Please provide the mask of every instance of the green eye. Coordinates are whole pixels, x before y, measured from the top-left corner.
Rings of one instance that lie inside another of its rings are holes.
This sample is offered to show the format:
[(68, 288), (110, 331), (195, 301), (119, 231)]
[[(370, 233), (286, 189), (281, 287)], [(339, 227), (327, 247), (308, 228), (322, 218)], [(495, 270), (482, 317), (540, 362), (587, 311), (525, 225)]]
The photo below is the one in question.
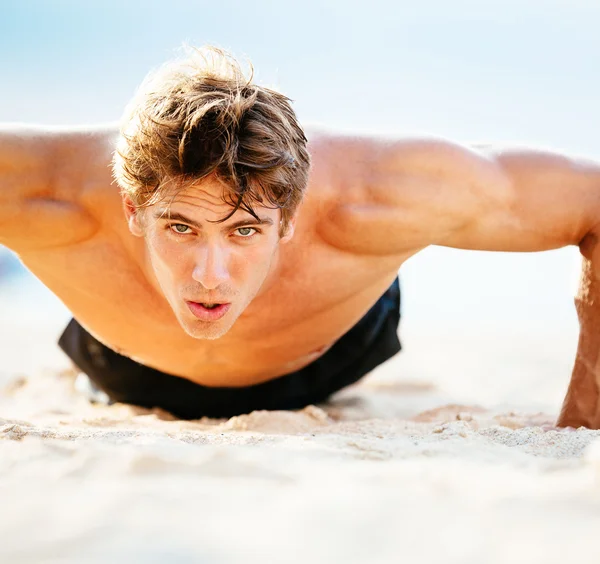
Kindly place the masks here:
[(181, 234), (185, 234), (186, 232), (189, 228), (187, 225), (181, 224), (175, 224), (170, 227), (174, 228), (175, 232)]
[(237, 230), (239, 234), (243, 237), (248, 237), (252, 235), (256, 230), (254, 228), (248, 227), (242, 227)]

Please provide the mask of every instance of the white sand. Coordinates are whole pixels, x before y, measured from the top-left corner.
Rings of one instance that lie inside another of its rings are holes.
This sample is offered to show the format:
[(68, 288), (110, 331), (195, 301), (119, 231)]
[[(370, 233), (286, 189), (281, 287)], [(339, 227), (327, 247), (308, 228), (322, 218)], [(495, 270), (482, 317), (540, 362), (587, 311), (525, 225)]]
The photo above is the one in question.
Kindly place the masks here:
[[(551, 423), (553, 415), (492, 410), (472, 405), (447, 405), (444, 391), (419, 381), (409, 382), (394, 372), (401, 360), (391, 362), (362, 383), (339, 394), (329, 406), (307, 408), (299, 412), (258, 412), (224, 421), (181, 422), (161, 413), (120, 405), (108, 407), (91, 406), (73, 391), (73, 372), (50, 370), (27, 379), (5, 374), (0, 404), (0, 562), (362, 562), (529, 563), (600, 562), (600, 431), (543, 431), (540, 425)], [(419, 411), (427, 404), (439, 406), (429, 411)]]
[(90, 405), (73, 390), (74, 373), (52, 343), (61, 320), (38, 324), (12, 311), (0, 334), (4, 346), (0, 384), (0, 563), (201, 562), (326, 562), (484, 564), (510, 563), (545, 564), (572, 562), (597, 564), (600, 559), (600, 431), (545, 431), (541, 426), (553, 423), (566, 385), (576, 336), (572, 330), (532, 334), (531, 328), (452, 330), (447, 326), (405, 326), (406, 352), (373, 373), (361, 383), (338, 394), (330, 404), (295, 412), (259, 412), (225, 421), (178, 422), (166, 414), (122, 405), (103, 407)]

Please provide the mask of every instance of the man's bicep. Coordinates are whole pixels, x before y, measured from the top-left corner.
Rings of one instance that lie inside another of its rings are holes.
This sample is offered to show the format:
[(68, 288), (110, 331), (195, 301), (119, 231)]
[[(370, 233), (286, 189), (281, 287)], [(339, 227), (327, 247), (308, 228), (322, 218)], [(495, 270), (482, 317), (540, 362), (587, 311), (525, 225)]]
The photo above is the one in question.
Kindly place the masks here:
[(73, 202), (57, 201), (47, 198), (29, 199), (16, 205), (7, 207), (10, 213), (0, 218), (0, 243), (18, 253), (25, 251), (38, 250), (66, 245), (74, 244), (89, 238), (97, 231), (98, 223), (88, 212), (79, 205)]
[(496, 181), (486, 187), (482, 178), (476, 181), (471, 207), (467, 208), (463, 224), (447, 234), (438, 244), (459, 248), (500, 251), (541, 251), (579, 243), (597, 221), (596, 217), (600, 211), (600, 168), (592, 162), (569, 158), (555, 153), (526, 150), (494, 151), (489, 149), (482, 157), (493, 166), (499, 175)]
[[(81, 198), (83, 189), (93, 175), (94, 166), (88, 162), (90, 140), (78, 133), (73, 135), (66, 133), (32, 129), (15, 129), (1, 128), (0, 133), (0, 243), (17, 251), (68, 244), (86, 238), (94, 231), (95, 221), (82, 204)], [(100, 174), (105, 176), (104, 181), (111, 182), (106, 164)]]
[(325, 226), (328, 237), (336, 244), (360, 253), (389, 255), (410, 253), (433, 244), (459, 246), (470, 244), (466, 238), (474, 234), (480, 219), (496, 209), (506, 207), (511, 193), (509, 183), (497, 163), (484, 155), (444, 140), (407, 138), (398, 140), (367, 138), (335, 140), (334, 149), (324, 154), (329, 168), (334, 168), (335, 182), (329, 182), (337, 186)]
[(372, 211), (371, 215), (385, 241), (389, 241), (391, 232), (398, 234), (395, 244), (419, 247), (439, 245), (473, 248), (494, 245), (494, 234), (503, 231), (500, 224), (508, 221), (507, 213), (512, 207), (514, 199), (514, 186), (502, 166), (492, 157), (447, 141), (427, 139), (410, 139), (387, 145), (376, 160), (366, 190)]

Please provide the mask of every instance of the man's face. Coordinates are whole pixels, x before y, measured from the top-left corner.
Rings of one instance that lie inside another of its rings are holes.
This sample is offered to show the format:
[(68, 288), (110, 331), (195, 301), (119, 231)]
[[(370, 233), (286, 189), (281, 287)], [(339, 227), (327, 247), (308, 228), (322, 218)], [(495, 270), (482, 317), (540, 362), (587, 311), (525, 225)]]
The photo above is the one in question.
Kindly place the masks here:
[(224, 188), (216, 179), (207, 179), (183, 190), (173, 200), (167, 196), (160, 202), (129, 216), (130, 228), (134, 234), (144, 236), (151, 264), (158, 283), (182, 327), (190, 336), (200, 339), (218, 339), (227, 332), (257, 294), (275, 262), (279, 244), (292, 238), (293, 228), (281, 239), (279, 229), (281, 214), (280, 210), (252, 206), (260, 221), (240, 209), (226, 221), (217, 224), (233, 210), (222, 198)]

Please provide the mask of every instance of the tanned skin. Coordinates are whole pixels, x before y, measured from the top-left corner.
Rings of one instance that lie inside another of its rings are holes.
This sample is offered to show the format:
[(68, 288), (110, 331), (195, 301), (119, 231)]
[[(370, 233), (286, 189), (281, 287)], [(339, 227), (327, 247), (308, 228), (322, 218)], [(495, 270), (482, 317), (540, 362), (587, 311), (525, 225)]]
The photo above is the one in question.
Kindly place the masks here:
[[(581, 284), (576, 303), (582, 331), (571, 381), (557, 425), (600, 429), (600, 252), (598, 245), (600, 214), (600, 165), (548, 152), (516, 150), (471, 149), (441, 140), (407, 139), (389, 140), (308, 132), (312, 166), (309, 188), (288, 233), (278, 233), (280, 210), (256, 208), (266, 225), (259, 225), (243, 210), (224, 223), (210, 223), (231, 211), (220, 199), (223, 187), (213, 177), (186, 188), (169, 209), (136, 210), (111, 180), (110, 163), (117, 137), (116, 127), (75, 130), (5, 126), (0, 129), (0, 243), (16, 251), (26, 266), (64, 302), (81, 324), (108, 347), (147, 365), (207, 386), (248, 386), (300, 369), (317, 358), (362, 317), (392, 282), (404, 261), (429, 245), (496, 251), (540, 251), (578, 244), (584, 257)], [(186, 301), (231, 301), (231, 310), (217, 323), (200, 321), (191, 314)]]

